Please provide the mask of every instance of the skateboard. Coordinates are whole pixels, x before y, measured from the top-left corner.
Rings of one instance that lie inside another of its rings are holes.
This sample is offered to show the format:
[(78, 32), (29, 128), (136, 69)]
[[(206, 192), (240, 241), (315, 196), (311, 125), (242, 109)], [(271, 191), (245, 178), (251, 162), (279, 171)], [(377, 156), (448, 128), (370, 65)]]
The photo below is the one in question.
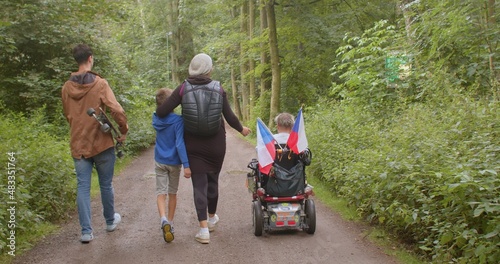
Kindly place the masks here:
[[(87, 114), (92, 117), (101, 125), (100, 130), (104, 133), (110, 133), (110, 131), (113, 135), (115, 140), (117, 140), (121, 135), (120, 133), (115, 127), (106, 114), (104, 110), (100, 107), (99, 106), (100, 113), (96, 115), (96, 111), (92, 108), (87, 109)], [(123, 156), (123, 152), (121, 148), (124, 146), (121, 142), (116, 141), (115, 148), (118, 157), (120, 158)]]

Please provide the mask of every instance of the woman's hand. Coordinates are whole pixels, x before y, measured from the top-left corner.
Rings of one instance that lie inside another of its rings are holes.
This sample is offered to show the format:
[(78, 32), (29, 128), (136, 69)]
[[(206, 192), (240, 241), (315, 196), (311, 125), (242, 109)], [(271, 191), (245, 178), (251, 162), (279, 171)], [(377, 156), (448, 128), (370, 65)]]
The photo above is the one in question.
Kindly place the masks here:
[(243, 129), (240, 133), (244, 136), (245, 136), (249, 135), (252, 131), (247, 127), (243, 127)]

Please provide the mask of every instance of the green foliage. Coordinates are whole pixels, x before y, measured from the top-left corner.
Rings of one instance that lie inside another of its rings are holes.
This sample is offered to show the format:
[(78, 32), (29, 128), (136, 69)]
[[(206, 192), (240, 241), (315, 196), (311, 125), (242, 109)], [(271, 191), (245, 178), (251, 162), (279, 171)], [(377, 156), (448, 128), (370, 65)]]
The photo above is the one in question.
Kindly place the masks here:
[(154, 143), (156, 134), (152, 126), (152, 115), (156, 108), (155, 97), (156, 89), (141, 90), (137, 87), (134, 89), (130, 89), (128, 92), (121, 95), (122, 99), (127, 102), (126, 113), (129, 126), (129, 130), (126, 141), (126, 151), (131, 154), (134, 154), (150, 146)]
[[(415, 13), (417, 18), (411, 29), (414, 30), (415, 44), (410, 48), (415, 56), (418, 71), (416, 85), (425, 85), (428, 89), (427, 93), (439, 92), (440, 83), (435, 83), (439, 78), (428, 78), (436, 74), (446, 74), (446, 78), (454, 85), (460, 86), (466, 91), (481, 95), (485, 95), (491, 92), (491, 88), (496, 84), (491, 79), (492, 73), (489, 68), (489, 58), (497, 49), (500, 38), (498, 33), (499, 29), (498, 23), (487, 25), (483, 14), (488, 12), (484, 9), (484, 4), (480, 1), (429, 1), (433, 8), (429, 8), (423, 4), (416, 4), (411, 11)], [(498, 0), (496, 5), (498, 13)]]
[(459, 98), (444, 106), (415, 103), (385, 118), (363, 110), (361, 105), (344, 103), (338, 104), (323, 103), (308, 111), (308, 137), (311, 149), (317, 154), (309, 172), (322, 179), (339, 195), (351, 201), (360, 214), (372, 222), (387, 226), (408, 243), (416, 244), (422, 254), (431, 257), (437, 263), (456, 261), (460, 263), (492, 263), (500, 257), (498, 253), (500, 217), (500, 180), (498, 176), (500, 169), (500, 138), (498, 134), (500, 119), (499, 102), (476, 101), (465, 98)]
[[(310, 170), (339, 195), (349, 200), (368, 221), (386, 226), (408, 243), (416, 245), (421, 254), (438, 263), (448, 262), (469, 263), (494, 263), (500, 257), (498, 253), (500, 225), (499, 201), (500, 193), (498, 173), (500, 169), (498, 155), (500, 148), (498, 136), (499, 111), (497, 98), (498, 84), (491, 79), (492, 70), (488, 68), (487, 49), (493, 50), (499, 38), (490, 34), (499, 30), (497, 24), (485, 25), (476, 12), (481, 10), (478, 4), (467, 1), (429, 1), (416, 2), (404, 8), (406, 23), (411, 17), (412, 23), (400, 28), (389, 25), (384, 21), (379, 22), (360, 37), (345, 37), (346, 44), (337, 50), (338, 57), (332, 70), (335, 81), (331, 94), (339, 103), (320, 102), (314, 109), (308, 135), (312, 135), (312, 149), (322, 154), (319, 162), (314, 162)], [(388, 70), (383, 60), (406, 58), (404, 71), (396, 62), (391, 73), (399, 74), (399, 81), (387, 82)]]
[(400, 36), (395, 27), (391, 25), (387, 25), (387, 21), (381, 21), (376, 23), (374, 27), (368, 30), (360, 37), (344, 37), (346, 44), (337, 49), (337, 58), (332, 69), (332, 74), (336, 77), (338, 81), (334, 83), (330, 95), (335, 98), (355, 100), (375, 107), (385, 107), (392, 101), (397, 98), (397, 91), (388, 85), (388, 81), (386, 77), (388, 71), (386, 67), (386, 59), (393, 56), (392, 45), (393, 41), (397, 40)]
[(46, 104), (47, 115), (52, 116), (53, 111), (58, 107), (57, 103), (60, 99), (60, 87), (67, 77), (71, 69), (77, 67), (71, 56), (71, 47), (77, 43), (91, 42), (92, 37), (97, 35), (97, 24), (106, 20), (101, 18), (94, 21), (94, 17), (104, 13), (103, 5), (111, 8), (112, 4), (101, 5), (95, 1), (68, 1), (53, 0), (49, 1), (1, 1), (2, 5), (1, 17), (3, 21), (9, 21), (0, 26), (0, 46), (5, 52), (0, 53), (0, 76), (1, 98), (7, 109), (21, 112), (34, 110)]
[[(11, 168), (15, 168), (15, 174), (14, 184), (7, 182), (8, 178), (4, 177), (0, 183), (1, 190), (0, 195), (2, 201), (16, 201), (15, 227), (16, 237), (30, 231), (33, 226), (42, 221), (53, 221), (63, 219), (69, 215), (70, 210), (74, 208), (76, 177), (74, 177), (72, 161), (68, 145), (69, 140), (52, 135), (54, 128), (47, 124), (43, 114), (45, 110), (41, 109), (29, 119), (20, 114), (2, 114), (0, 120), (0, 139), (3, 143), (0, 147), (1, 153), (0, 162), (8, 167), (10, 162)], [(10, 219), (7, 209), (12, 204), (2, 203), (0, 207), (0, 235), (5, 238), (10, 230), (6, 222)], [(2, 254), (6, 249), (6, 240), (1, 240), (0, 247)], [(15, 193), (8, 193), (8, 185), (15, 186)], [(17, 247), (23, 247), (26, 241), (18, 241)], [(9, 161), (9, 157), (16, 159)]]
[(271, 93), (271, 91), (266, 91), (262, 94), (261, 94), (251, 112), (251, 116), (250, 119), (246, 125), (252, 129), (253, 132), (255, 128), (257, 123), (257, 118), (261, 118), (261, 119), (264, 123), (265, 124), (270, 124), (269, 121), (269, 106), (268, 102), (270, 101)]

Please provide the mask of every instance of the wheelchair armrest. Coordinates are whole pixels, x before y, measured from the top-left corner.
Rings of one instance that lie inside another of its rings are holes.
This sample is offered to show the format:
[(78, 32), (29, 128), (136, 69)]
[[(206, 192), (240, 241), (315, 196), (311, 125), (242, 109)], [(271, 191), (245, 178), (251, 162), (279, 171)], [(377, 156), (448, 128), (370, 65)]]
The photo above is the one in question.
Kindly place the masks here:
[(303, 162), (305, 166), (307, 166), (311, 164), (312, 156), (312, 152), (308, 148), (299, 154), (299, 159)]
[(253, 170), (257, 170), (258, 166), (258, 160), (254, 158), (249, 163), (247, 166), (249, 168)]

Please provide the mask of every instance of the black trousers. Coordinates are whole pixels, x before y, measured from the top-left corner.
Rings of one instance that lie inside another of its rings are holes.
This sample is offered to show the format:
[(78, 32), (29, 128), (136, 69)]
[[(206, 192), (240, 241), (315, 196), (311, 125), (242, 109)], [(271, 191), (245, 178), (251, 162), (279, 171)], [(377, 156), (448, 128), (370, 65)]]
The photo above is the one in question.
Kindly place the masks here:
[(198, 221), (208, 220), (207, 209), (209, 214), (215, 214), (216, 212), (218, 200), (218, 186), (219, 172), (209, 172), (202, 174), (193, 174), (191, 175), (193, 190), (194, 202), (197, 214)]

